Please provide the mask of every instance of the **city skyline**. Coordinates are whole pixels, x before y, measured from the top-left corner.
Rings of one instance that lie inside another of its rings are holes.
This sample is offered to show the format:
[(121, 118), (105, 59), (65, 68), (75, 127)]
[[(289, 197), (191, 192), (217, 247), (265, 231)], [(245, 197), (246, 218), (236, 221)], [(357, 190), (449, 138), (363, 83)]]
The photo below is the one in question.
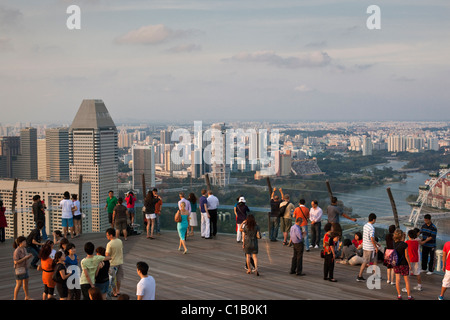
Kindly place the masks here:
[[(5, 0), (0, 6), (0, 58), (4, 61), (0, 78), (2, 109), (2, 122), (71, 122), (82, 99), (100, 99), (104, 101), (116, 123), (157, 121), (231, 121), (240, 120), (263, 121), (310, 120), (342, 121), (385, 120), (450, 120), (450, 94), (445, 85), (450, 64), (447, 58), (450, 52), (449, 35), (448, 5), (439, 1), (429, 1), (423, 4), (400, 0), (393, 3), (378, 3), (381, 11), (381, 30), (369, 30), (365, 24), (370, 15), (365, 10), (374, 3), (363, 1), (279, 1), (275, 3), (267, 1), (134, 1), (104, 0), (89, 1), (47, 0), (39, 2)], [(72, 4), (81, 7), (81, 30), (69, 30), (65, 24), (69, 16), (65, 10)]]

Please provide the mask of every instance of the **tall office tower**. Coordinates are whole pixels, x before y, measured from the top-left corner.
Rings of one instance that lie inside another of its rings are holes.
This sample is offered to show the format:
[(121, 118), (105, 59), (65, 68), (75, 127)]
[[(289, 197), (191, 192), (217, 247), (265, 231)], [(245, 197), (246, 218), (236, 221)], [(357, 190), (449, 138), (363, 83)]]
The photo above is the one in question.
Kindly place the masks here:
[(20, 136), (7, 136), (5, 137), (0, 137), (0, 177), (5, 178), (13, 178), (13, 162), (20, 153)]
[(142, 189), (142, 176), (144, 173), (146, 188), (149, 189), (155, 187), (155, 153), (154, 146), (149, 146), (133, 145), (132, 150), (132, 159), (133, 167), (132, 171), (133, 185), (133, 189), (137, 192), (141, 193), (145, 196), (147, 191)]
[(362, 142), (362, 154), (363, 156), (367, 156), (372, 155), (373, 151), (373, 145), (370, 137), (364, 136), (363, 135)]
[(192, 178), (199, 178), (203, 175), (202, 168), (202, 150), (200, 149), (196, 149), (191, 151), (191, 174)]
[(439, 140), (436, 138), (428, 138), (427, 141), (427, 149), (430, 150), (438, 151), (439, 149)]
[(69, 133), (68, 128), (54, 128), (45, 130), (46, 136), (46, 157), (47, 179), (51, 181), (69, 181)]
[(92, 232), (99, 232), (104, 230), (109, 227), (108, 214), (104, 208), (110, 189), (117, 195), (118, 187), (118, 136), (116, 127), (105, 105), (102, 100), (83, 100), (83, 101), (69, 129), (69, 168), (70, 180), (75, 182), (79, 180), (79, 176), (82, 175), (84, 181), (91, 183), (92, 227)]
[(47, 173), (47, 166), (46, 143), (46, 139), (44, 138), (42, 139), (37, 139), (37, 146), (38, 166), (38, 180), (48, 180)]
[(226, 160), (226, 130), (225, 123), (216, 123), (211, 126), (211, 171), (210, 176), (212, 185), (225, 186), (229, 184), (230, 172), (230, 164)]
[(38, 177), (37, 172), (37, 132), (36, 128), (28, 128), (30, 127), (20, 130), (20, 156), (19, 154), (14, 162), (13, 160), (13, 170), (14, 178), (24, 179), (29, 180), (37, 180)]
[(161, 130), (160, 133), (160, 143), (164, 145), (165, 144), (171, 144), (171, 136), (172, 132), (168, 130)]

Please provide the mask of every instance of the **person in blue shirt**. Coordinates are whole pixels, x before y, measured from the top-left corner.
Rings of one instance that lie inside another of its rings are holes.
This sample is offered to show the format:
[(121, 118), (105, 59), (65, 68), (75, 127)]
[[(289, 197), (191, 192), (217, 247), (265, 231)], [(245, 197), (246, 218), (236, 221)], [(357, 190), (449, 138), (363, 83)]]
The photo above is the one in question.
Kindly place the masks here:
[(434, 270), (434, 261), (436, 246), (437, 227), (431, 222), (431, 215), (427, 213), (424, 217), (424, 223), (421, 228), (420, 233), (422, 237), (422, 241), (420, 243), (422, 246), (422, 271), (428, 270), (427, 274), (432, 274)]
[(303, 236), (302, 231), (300, 226), (303, 220), (300, 216), (296, 220), (295, 224), (291, 227), (290, 232), (290, 242), (289, 244), (293, 246), (293, 258), (292, 258), (290, 274), (295, 274), (299, 276), (303, 276), (302, 269), (303, 255), (304, 249)]

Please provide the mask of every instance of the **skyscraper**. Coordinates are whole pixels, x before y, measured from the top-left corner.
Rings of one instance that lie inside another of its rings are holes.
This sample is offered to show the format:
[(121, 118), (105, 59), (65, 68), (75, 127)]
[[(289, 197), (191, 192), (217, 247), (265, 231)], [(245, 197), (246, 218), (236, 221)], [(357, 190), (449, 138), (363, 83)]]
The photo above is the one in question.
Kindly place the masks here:
[(132, 149), (133, 171), (132, 169), (133, 185), (133, 189), (137, 192), (142, 192), (145, 198), (145, 191), (142, 190), (142, 173), (145, 177), (146, 188), (151, 188), (155, 186), (155, 155), (154, 146), (133, 145)]
[(107, 211), (104, 209), (108, 195), (108, 191), (112, 190), (117, 194), (118, 186), (117, 182), (118, 176), (118, 136), (116, 127), (105, 105), (102, 100), (83, 100), (83, 101), (69, 129), (69, 169), (71, 181), (78, 181), (80, 175), (83, 175), (83, 181), (91, 182), (92, 226), (92, 231), (96, 232), (103, 231), (109, 226)]
[(36, 128), (25, 128), (20, 130), (20, 156), (19, 154), (14, 162), (13, 160), (13, 172), (14, 178), (24, 179), (29, 180), (35, 180), (38, 178), (37, 161), (37, 132)]
[(48, 180), (53, 181), (69, 181), (69, 139), (68, 128), (53, 128), (46, 130), (46, 175)]
[(4, 137), (0, 137), (0, 177), (5, 178), (13, 178), (13, 162), (20, 153), (20, 137), (16, 136), (6, 136)]

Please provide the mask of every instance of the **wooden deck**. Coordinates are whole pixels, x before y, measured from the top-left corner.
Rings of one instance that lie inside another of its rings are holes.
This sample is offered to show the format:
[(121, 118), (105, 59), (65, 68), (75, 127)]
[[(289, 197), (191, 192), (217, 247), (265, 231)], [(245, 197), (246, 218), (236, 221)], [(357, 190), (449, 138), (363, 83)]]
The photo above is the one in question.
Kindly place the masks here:
[[(149, 273), (155, 278), (157, 289), (156, 296), (157, 300), (300, 300), (304, 299), (317, 300), (396, 300), (396, 287), (386, 283), (386, 268), (381, 266), (382, 276), (381, 289), (368, 289), (366, 282), (355, 282), (359, 267), (336, 263), (335, 272), (336, 283), (322, 280), (323, 261), (319, 256), (319, 249), (313, 249), (309, 252), (305, 252), (303, 263), (305, 276), (301, 277), (289, 274), (292, 249), (282, 245), (281, 241), (275, 242), (260, 240), (258, 257), (260, 276), (246, 274), (244, 267), (244, 256), (240, 244), (236, 244), (235, 235), (219, 234), (216, 239), (208, 240), (201, 238), (199, 232), (188, 238), (187, 244), (189, 252), (185, 255), (177, 250), (179, 238), (175, 231), (164, 231), (154, 240), (146, 239), (145, 234), (131, 236), (124, 243), (124, 268), (125, 278), (122, 284), (121, 292), (130, 295), (131, 299), (136, 300), (136, 285), (139, 280), (135, 266), (138, 261), (146, 261), (150, 267)], [(10, 240), (0, 245), (0, 300), (12, 300), (15, 283), (12, 260), (12, 242)], [(438, 274), (428, 275), (422, 273), (423, 291), (412, 291), (415, 300), (436, 300), (440, 290), (442, 276)], [(85, 242), (90, 241), (97, 246), (105, 246), (108, 241), (103, 233), (83, 235), (73, 240), (77, 248), (79, 262), (85, 255), (83, 248)], [(40, 271), (30, 270), (29, 288), (32, 299), (41, 299), (43, 288)], [(412, 286), (416, 285), (416, 279), (411, 277)], [(22, 290), (19, 295), (19, 299), (23, 299), (24, 295)], [(370, 274), (364, 274), (366, 279)]]

